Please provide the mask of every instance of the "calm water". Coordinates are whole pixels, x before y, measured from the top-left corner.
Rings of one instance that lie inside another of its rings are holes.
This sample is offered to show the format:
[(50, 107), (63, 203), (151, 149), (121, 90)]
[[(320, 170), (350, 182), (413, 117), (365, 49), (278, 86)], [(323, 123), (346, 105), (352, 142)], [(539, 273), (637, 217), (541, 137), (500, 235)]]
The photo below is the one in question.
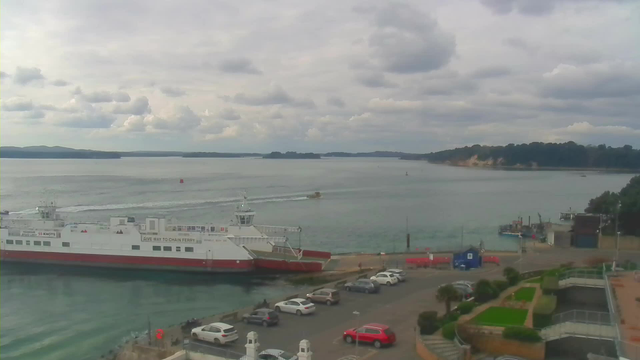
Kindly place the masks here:
[[(515, 240), (497, 237), (497, 226), (521, 216), (537, 221), (539, 212), (544, 219), (556, 220), (559, 212), (570, 208), (583, 210), (589, 199), (606, 190), (619, 190), (633, 175), (588, 173), (586, 179), (571, 171), (496, 171), (448, 167), (388, 159), (343, 159), (297, 160), (144, 158), (129, 158), (117, 160), (28, 160), (2, 159), (0, 163), (0, 207), (32, 217), (34, 208), (45, 195), (56, 199), (63, 215), (71, 221), (106, 221), (110, 215), (127, 214), (143, 218), (150, 215), (173, 217), (184, 222), (229, 221), (242, 190), (247, 192), (258, 224), (302, 226), (302, 247), (338, 252), (362, 251), (377, 252), (403, 248), (407, 216), (412, 237), (412, 249), (459, 244), (464, 226), (464, 242), (476, 244), (483, 239), (488, 249), (515, 249)], [(286, 287), (273, 286), (274, 279), (223, 275), (214, 276), (104, 270), (71, 270), (57, 267), (3, 266), (0, 281), (0, 356), (4, 359), (95, 359), (128, 337), (146, 329), (147, 316), (152, 317), (153, 327), (163, 327), (194, 317), (204, 316), (255, 303), (262, 299), (290, 292)], [(322, 200), (307, 200), (306, 195), (315, 191), (323, 192)]]

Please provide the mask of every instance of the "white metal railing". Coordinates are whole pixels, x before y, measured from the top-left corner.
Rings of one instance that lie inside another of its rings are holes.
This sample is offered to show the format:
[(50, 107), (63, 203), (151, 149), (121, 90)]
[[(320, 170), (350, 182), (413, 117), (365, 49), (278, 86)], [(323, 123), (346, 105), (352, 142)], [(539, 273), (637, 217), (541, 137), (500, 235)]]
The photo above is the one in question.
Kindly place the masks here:
[(560, 323), (541, 329), (540, 334), (545, 341), (553, 340), (571, 336), (591, 338), (599, 339), (612, 340), (616, 340), (616, 332), (615, 327), (610, 324), (585, 323), (569, 321), (567, 322)]
[(254, 225), (255, 228), (259, 231), (263, 233), (299, 233), (303, 230), (299, 227), (290, 227), (278, 226), (258, 225)]
[(247, 354), (245, 354), (233, 351), (228, 346), (224, 347), (218, 347), (204, 343), (199, 341), (185, 340), (183, 346), (186, 355), (186, 359), (191, 359), (190, 353), (204, 354), (209, 355), (228, 360), (237, 360), (241, 358)]
[[(625, 351), (621, 345), (621, 340), (620, 331), (619, 327), (620, 321), (616, 307), (616, 303), (613, 296), (613, 291), (609, 279), (609, 275), (605, 273), (604, 277), (605, 283), (605, 287), (604, 285), (610, 315), (613, 323), (616, 330), (616, 349), (619, 357), (624, 357)], [(603, 272), (605, 268), (605, 264), (603, 264)]]
[(612, 325), (612, 318), (610, 313), (602, 312), (579, 310), (572, 310), (555, 315), (554, 314), (552, 318), (553, 324), (558, 324), (568, 322), (590, 324), (608, 325)]

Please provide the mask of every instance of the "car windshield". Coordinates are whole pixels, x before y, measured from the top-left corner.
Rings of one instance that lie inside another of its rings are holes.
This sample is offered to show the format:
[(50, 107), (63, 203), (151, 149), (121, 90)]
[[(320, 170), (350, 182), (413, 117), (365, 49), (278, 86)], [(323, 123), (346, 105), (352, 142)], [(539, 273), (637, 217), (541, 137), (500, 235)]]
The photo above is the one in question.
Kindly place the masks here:
[(303, 305), (307, 305), (311, 304), (309, 301), (306, 300), (299, 302)]
[(284, 359), (289, 360), (289, 359), (293, 359), (295, 355), (287, 352), (282, 352), (279, 356)]
[(229, 327), (231, 328), (224, 329), (223, 332), (227, 334), (232, 333), (236, 331), (234, 327)]
[(330, 295), (333, 297), (335, 297), (339, 296), (339, 292), (335, 291), (333, 293), (332, 291)]
[(268, 314), (269, 317), (278, 317), (278, 316), (277, 312), (273, 311), (270, 311)]
[(395, 334), (394, 333), (391, 329), (388, 328), (384, 330), (384, 332), (387, 336), (391, 336)]

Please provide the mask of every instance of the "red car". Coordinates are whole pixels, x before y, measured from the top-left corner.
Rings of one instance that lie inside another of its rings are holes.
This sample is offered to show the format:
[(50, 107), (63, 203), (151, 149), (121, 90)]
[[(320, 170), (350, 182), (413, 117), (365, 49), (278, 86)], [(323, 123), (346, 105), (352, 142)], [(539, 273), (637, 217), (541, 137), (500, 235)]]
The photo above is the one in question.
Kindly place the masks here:
[(348, 343), (356, 343), (356, 336), (359, 343), (372, 343), (377, 348), (388, 345), (389, 346), (396, 342), (396, 338), (395, 333), (387, 326), (382, 324), (373, 323), (362, 326), (358, 329), (354, 328), (346, 330), (343, 335), (343, 340)]

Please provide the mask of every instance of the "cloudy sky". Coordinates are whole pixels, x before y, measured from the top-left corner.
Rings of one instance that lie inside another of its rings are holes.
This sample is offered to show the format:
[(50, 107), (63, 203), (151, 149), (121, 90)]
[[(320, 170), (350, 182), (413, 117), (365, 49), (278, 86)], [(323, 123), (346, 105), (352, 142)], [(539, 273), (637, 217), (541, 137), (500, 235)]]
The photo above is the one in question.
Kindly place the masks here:
[(356, 151), (389, 150), (424, 152), (464, 145), (573, 140), (582, 144), (640, 145), (640, 2), (606, 0), (456, 0), (397, 2), (382, 1), (192, 0), (56, 1), (3, 0), (0, 4), (1, 145), (25, 146), (42, 144), (108, 150), (266, 151)]

